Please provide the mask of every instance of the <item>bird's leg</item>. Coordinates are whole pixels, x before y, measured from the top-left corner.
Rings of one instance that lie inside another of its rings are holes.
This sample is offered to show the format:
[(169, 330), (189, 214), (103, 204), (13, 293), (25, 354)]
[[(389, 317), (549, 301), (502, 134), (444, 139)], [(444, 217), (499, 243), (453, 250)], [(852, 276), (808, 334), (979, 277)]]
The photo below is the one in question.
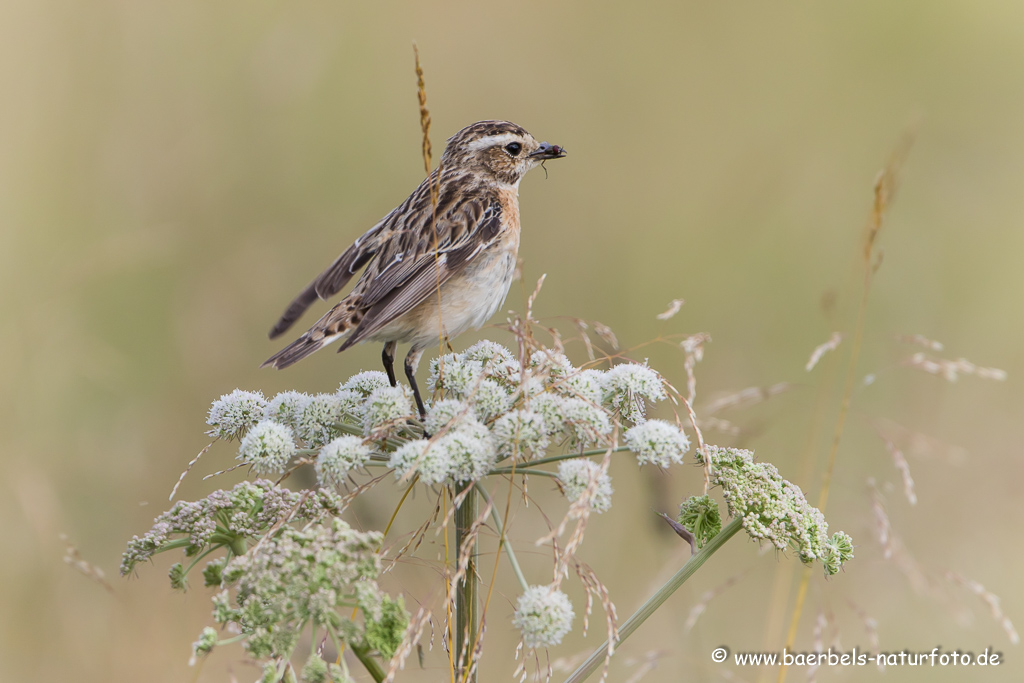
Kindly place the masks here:
[(416, 370), (423, 353), (422, 350), (412, 349), (407, 355), (404, 362), (405, 372), (413, 392), (415, 400), (421, 419), (426, 418), (426, 409), (420, 394), (415, 375)]
[(394, 370), (394, 365), (395, 353), (397, 342), (392, 341), (385, 343), (383, 348), (382, 357), (383, 363), (391, 386), (396, 388), (397, 384), (396, 376)]

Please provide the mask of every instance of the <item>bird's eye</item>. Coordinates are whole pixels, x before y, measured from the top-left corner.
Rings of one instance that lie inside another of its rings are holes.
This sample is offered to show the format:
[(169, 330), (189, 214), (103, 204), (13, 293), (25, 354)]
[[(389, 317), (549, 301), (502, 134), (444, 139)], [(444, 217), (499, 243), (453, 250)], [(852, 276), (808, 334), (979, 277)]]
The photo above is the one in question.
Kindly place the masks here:
[(521, 144), (517, 142), (512, 142), (507, 144), (504, 148), (510, 155), (514, 157), (518, 155), (522, 148)]

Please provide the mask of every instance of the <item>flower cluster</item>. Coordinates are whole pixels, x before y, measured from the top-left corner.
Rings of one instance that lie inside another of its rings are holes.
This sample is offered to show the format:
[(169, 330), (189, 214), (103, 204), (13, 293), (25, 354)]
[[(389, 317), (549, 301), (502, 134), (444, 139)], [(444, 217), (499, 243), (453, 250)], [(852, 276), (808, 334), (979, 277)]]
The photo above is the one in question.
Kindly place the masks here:
[(459, 483), (478, 480), (484, 477), (494, 464), (497, 458), (496, 446), (489, 430), (475, 418), (467, 417), (459, 420), (457, 415), (440, 436), (429, 439), (416, 439), (405, 444), (392, 453), (388, 464), (395, 469), (396, 477), (401, 478), (417, 471), (425, 484), (432, 485), (450, 480)]
[(400, 426), (413, 417), (412, 405), (407, 390), (401, 386), (384, 386), (373, 390), (367, 397), (361, 411), (363, 415), (363, 429), (365, 435), (378, 434), (384, 434)]
[(574, 502), (585, 496), (590, 508), (599, 513), (606, 511), (611, 507), (611, 496), (613, 492), (609, 475), (597, 463), (581, 458), (561, 462), (558, 469), (558, 477), (562, 484), (566, 496), (570, 501)]
[(551, 586), (531, 586), (519, 597), (513, 622), (522, 634), (523, 643), (529, 648), (545, 648), (560, 644), (563, 638), (571, 629), (575, 614), (571, 602), (566, 594)]
[(636, 423), (643, 422), (646, 414), (644, 398), (652, 402), (664, 400), (667, 396), (660, 375), (645, 365), (631, 363), (617, 365), (607, 372), (606, 385), (613, 406), (620, 409), (625, 418)]
[(224, 395), (212, 404), (206, 423), (213, 428), (207, 432), (211, 436), (228, 440), (241, 437), (252, 427), (263, 418), (268, 404), (261, 392), (249, 392), (236, 389), (229, 394)]
[[(264, 681), (296, 680), (289, 662), (304, 630), (311, 627), (314, 634), (326, 632), (336, 648), (345, 645), (363, 653), (376, 652), (386, 661), (394, 655), (410, 621), (401, 598), (395, 600), (381, 591), (376, 583), (382, 567), (376, 550), (383, 536), (378, 532), (358, 532), (336, 517), (297, 529), (287, 525), (263, 539), (245, 555), (213, 562), (222, 590), (213, 597), (213, 620), (239, 634), (244, 647), (256, 661), (266, 661)], [(348, 679), (343, 668), (329, 664), (315, 654), (310, 656), (301, 672), (301, 680), (309, 683)], [(193, 647), (195, 656), (207, 655), (217, 643), (217, 632), (207, 626)], [(355, 610), (362, 611), (363, 620), (354, 621)]]
[[(754, 461), (752, 452), (742, 449), (706, 446), (707, 457), (711, 464), (713, 484), (721, 485), (730, 516), (742, 516), (744, 530), (755, 540), (767, 540), (780, 550), (793, 549), (802, 562), (809, 564), (815, 560), (822, 561), (826, 575), (833, 575), (839, 572), (845, 562), (853, 558), (852, 539), (841, 531), (828, 538), (828, 525), (820, 511), (809, 504), (800, 488), (781, 477), (776, 467), (769, 463)], [(704, 464), (702, 456), (698, 451), (698, 461)]]
[(662, 468), (667, 468), (671, 464), (682, 464), (684, 457), (690, 446), (689, 438), (675, 425), (665, 421), (652, 419), (630, 428), (624, 435), (625, 442), (637, 456), (638, 464), (652, 463)]
[(351, 435), (343, 435), (333, 440), (321, 448), (316, 460), (315, 469), (318, 480), (323, 485), (339, 485), (345, 478), (349, 472), (365, 465), (370, 460), (372, 449), (362, 438)]
[(450, 353), (432, 361), (428, 386), (438, 394), (422, 424), (415, 413), (408, 388), (391, 386), (384, 372), (361, 372), (340, 385), (337, 392), (311, 395), (289, 390), (267, 399), (260, 393), (236, 390), (214, 402), (208, 421), (215, 437), (241, 440), (237, 457), (258, 474), (284, 473), (297, 455), (314, 454), (318, 479), (322, 486), (338, 486), (349, 474), (375, 460), (395, 468), (398, 477), (406, 479), (416, 472), (426, 484), (478, 481), (501, 459), (540, 457), (551, 445), (582, 446), (610, 446), (620, 417), (636, 424), (626, 435), (627, 443), (637, 452), (639, 463), (652, 462), (664, 467), (681, 461), (690, 444), (684, 433), (668, 423), (654, 420), (645, 423), (646, 403), (667, 398), (661, 376), (644, 364), (623, 363), (606, 370), (576, 368), (563, 353), (543, 349), (533, 352), (524, 365), (506, 347), (484, 340), (461, 353)]
[[(252, 482), (243, 481), (230, 490), (218, 490), (197, 501), (179, 501), (170, 509), (157, 517), (151, 530), (142, 536), (133, 538), (123, 556), (120, 570), (122, 575), (130, 574), (139, 563), (149, 560), (155, 554), (176, 548), (183, 548), (187, 557), (194, 557), (211, 547), (226, 546), (236, 555), (244, 554), (248, 542), (263, 536), (268, 530), (285, 518), (303, 521), (313, 521), (340, 514), (343, 506), (340, 497), (331, 490), (322, 489), (302, 495), (263, 479)], [(171, 573), (181, 574), (180, 568)]]
[[(642, 413), (643, 400), (660, 400), (667, 397), (659, 376), (643, 364), (618, 364), (611, 370), (577, 369), (563, 354), (546, 350), (534, 352), (525, 367), (504, 347), (485, 340), (460, 353), (450, 353), (432, 361), (428, 387), (442, 395), (426, 414), (423, 436), (404, 443), (392, 453), (388, 463), (400, 478), (408, 479), (415, 472), (427, 484), (474, 481), (484, 476), (499, 459), (534, 457), (545, 452), (551, 444), (565, 443), (573, 446), (610, 445), (616, 411), (624, 405)], [(598, 506), (606, 506), (611, 486), (601, 487)], [(680, 462), (683, 448), (678, 457), (661, 455), (657, 463)], [(685, 436), (676, 430), (677, 439), (689, 447)]]
[[(227, 547), (227, 554), (209, 562), (202, 572), (206, 585), (221, 588), (213, 599), (213, 620), (241, 635), (246, 650), (257, 660), (269, 660), (266, 671), (274, 674), (266, 680), (279, 681), (291, 676), (289, 660), (304, 628), (324, 629), (338, 646), (343, 643), (390, 659), (401, 641), (409, 620), (401, 599), (394, 600), (379, 590), (376, 581), (381, 569), (378, 551), (382, 536), (379, 532), (357, 532), (337, 516), (342, 512), (340, 497), (327, 489), (297, 493), (263, 480), (239, 483), (231, 491), (219, 490), (196, 502), (180, 502), (159, 517), (146, 535), (132, 539), (122, 561), (121, 574), (126, 574), (158, 552), (182, 547), (187, 556), (196, 558), (186, 570), (178, 563), (171, 568), (172, 587), (185, 588), (188, 570), (217, 547)], [(333, 671), (327, 663), (309, 661), (301, 674), (304, 681), (345, 680), (340, 671)], [(218, 643), (218, 631), (207, 626), (193, 645), (193, 657), (206, 656)], [(352, 621), (352, 607), (362, 611), (362, 621)], [(331, 677), (316, 677), (321, 668)]]
[(412, 416), (408, 398), (401, 389), (391, 388), (384, 373), (365, 372), (353, 377), (335, 393), (310, 395), (294, 391), (281, 392), (268, 401), (260, 393), (237, 390), (218, 399), (211, 408), (208, 423), (214, 427), (208, 434), (221, 438), (241, 440), (237, 458), (250, 465), (256, 474), (271, 474), (284, 472), (302, 447), (320, 451), (317, 458), (317, 472), (323, 486), (340, 483), (349, 470), (364, 466), (373, 450), (356, 445), (347, 435), (373, 432), (378, 436), (388, 436), (398, 423)]
[(278, 533), (266, 538), (250, 552), (230, 560), (222, 569), (222, 591), (214, 596), (214, 621), (220, 624), (234, 624), (245, 636), (245, 648), (257, 659), (289, 657), (303, 628), (308, 624), (324, 629), (351, 645), (353, 634), (359, 631), (341, 612), (357, 606), (369, 620), (381, 619), (384, 596), (375, 583), (380, 571), (380, 559), (375, 551), (381, 540), (380, 532), (357, 532), (338, 517), (300, 529), (285, 525)]
[(720, 513), (717, 503), (708, 496), (704, 495), (699, 497), (695, 496), (689, 498), (681, 504), (678, 522), (693, 534), (697, 548), (702, 548), (707, 542), (721, 531), (722, 525)]
[(262, 420), (246, 433), (239, 446), (238, 459), (251, 465), (253, 471), (258, 474), (274, 473), (283, 471), (291, 461), (297, 450), (291, 427), (271, 420)]
[[(237, 390), (213, 402), (207, 421), (211, 437), (239, 441), (237, 457), (259, 475), (285, 472), (297, 464), (313, 464), (320, 488), (297, 493), (266, 480), (247, 481), (194, 502), (180, 502), (156, 519), (151, 531), (130, 541), (120, 569), (126, 575), (161, 551), (181, 548), (190, 561), (170, 568), (172, 587), (185, 589), (189, 572), (215, 550), (226, 550), (206, 563), (202, 573), (206, 585), (216, 587), (213, 616), (220, 629), (205, 628), (193, 646), (194, 658), (209, 654), (225, 631), (264, 667), (264, 682), (349, 680), (344, 657), (331, 664), (315, 648), (299, 671), (291, 662), (300, 639), (330, 640), (336, 650), (346, 646), (373, 672), (367, 657), (408, 653), (410, 644), (402, 641), (410, 620), (403, 604), (379, 590), (381, 533), (356, 531), (340, 518), (345, 502), (336, 490), (350, 481), (370, 468), (390, 467), (401, 482), (415, 479), (428, 486), (450, 486), (557, 465), (557, 481), (571, 505), (567, 520), (588, 510), (600, 513), (610, 509), (613, 490), (606, 464), (614, 452), (631, 451), (639, 463), (665, 468), (682, 463), (692, 444), (679, 423), (647, 418), (649, 406), (668, 397), (663, 378), (645, 363), (617, 363), (606, 369), (576, 367), (562, 352), (543, 348), (518, 358), (503, 346), (485, 340), (460, 353), (450, 353), (431, 361), (425, 414), (421, 420), (406, 386), (392, 386), (385, 372), (362, 372), (343, 382), (335, 392), (312, 395), (289, 390), (266, 399), (262, 393)], [(836, 574), (853, 555), (852, 539), (841, 531), (828, 538), (824, 517), (771, 464), (755, 462), (749, 451), (710, 446), (698, 453), (698, 462), (707, 456), (714, 483), (721, 487), (730, 515), (739, 516), (749, 536), (796, 552), (803, 562), (821, 561), (828, 575)], [(571, 600), (555, 585), (530, 586), (509, 551), (523, 588), (513, 619), (527, 648), (557, 646), (571, 629), (575, 616)], [(691, 531), (699, 548), (722, 530), (718, 505), (707, 495), (688, 499), (680, 508), (679, 524)], [(588, 458), (604, 454), (602, 465)]]

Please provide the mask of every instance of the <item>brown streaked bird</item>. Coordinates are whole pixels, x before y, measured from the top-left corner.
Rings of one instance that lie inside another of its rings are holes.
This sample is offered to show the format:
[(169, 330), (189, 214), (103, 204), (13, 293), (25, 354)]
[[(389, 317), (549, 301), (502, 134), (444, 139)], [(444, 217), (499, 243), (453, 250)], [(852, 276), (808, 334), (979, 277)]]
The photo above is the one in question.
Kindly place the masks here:
[[(414, 376), (424, 349), (438, 342), (439, 335), (451, 339), (465, 331), (481, 327), (503, 303), (515, 272), (520, 236), (518, 189), (524, 175), (544, 161), (566, 156), (564, 148), (537, 140), (523, 128), (508, 121), (480, 121), (461, 130), (448, 140), (440, 165), (408, 198), (352, 244), (296, 297), (270, 332), (271, 339), (287, 331), (314, 301), (336, 296), (360, 268), (366, 266), (354, 289), (295, 341), (267, 360), (262, 366), (286, 368), (332, 342), (345, 338), (338, 352), (364, 341), (384, 342), (383, 363), (392, 387), (397, 384), (393, 366), (398, 342), (412, 345), (403, 365), (421, 415), (426, 411)], [(436, 211), (432, 204), (431, 187), (437, 190)]]

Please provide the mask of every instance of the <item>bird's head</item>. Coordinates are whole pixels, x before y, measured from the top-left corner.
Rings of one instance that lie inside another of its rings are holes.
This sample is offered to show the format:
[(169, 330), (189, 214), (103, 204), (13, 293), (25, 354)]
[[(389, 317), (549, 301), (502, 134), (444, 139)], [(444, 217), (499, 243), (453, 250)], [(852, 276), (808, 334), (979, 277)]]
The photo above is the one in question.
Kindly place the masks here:
[(500, 182), (516, 186), (526, 173), (544, 161), (565, 157), (567, 152), (560, 146), (538, 141), (523, 128), (508, 121), (489, 120), (475, 123), (461, 130), (448, 140), (442, 159), (442, 164), (446, 171), (460, 168), (492, 175)]

